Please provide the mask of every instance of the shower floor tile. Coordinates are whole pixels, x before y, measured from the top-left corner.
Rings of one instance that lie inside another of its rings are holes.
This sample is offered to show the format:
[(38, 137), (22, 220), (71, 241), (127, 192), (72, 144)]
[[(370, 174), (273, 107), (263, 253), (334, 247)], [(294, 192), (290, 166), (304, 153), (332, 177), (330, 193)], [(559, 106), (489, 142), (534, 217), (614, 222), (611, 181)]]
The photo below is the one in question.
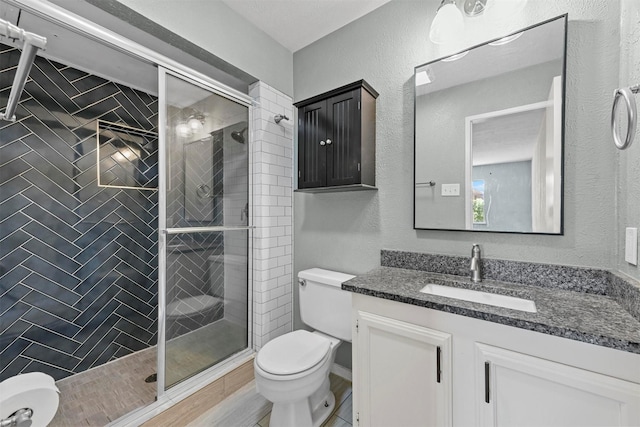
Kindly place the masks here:
[(144, 378), (156, 372), (156, 348), (152, 347), (132, 354), (84, 372), (63, 379), (56, 382), (60, 392), (60, 405), (56, 415), (50, 424), (51, 427), (103, 426), (135, 409), (145, 406), (154, 402), (156, 395), (156, 383), (145, 383)]
[[(60, 403), (58, 411), (49, 426), (54, 427), (103, 426), (134, 410), (155, 402), (157, 382), (145, 383), (144, 379), (155, 373), (157, 368), (156, 347), (151, 347), (81, 373), (63, 379), (56, 382), (60, 392)], [(173, 384), (191, 376), (246, 348), (247, 333), (246, 329), (225, 320), (220, 320), (194, 331), (172, 339), (166, 345), (166, 384)]]

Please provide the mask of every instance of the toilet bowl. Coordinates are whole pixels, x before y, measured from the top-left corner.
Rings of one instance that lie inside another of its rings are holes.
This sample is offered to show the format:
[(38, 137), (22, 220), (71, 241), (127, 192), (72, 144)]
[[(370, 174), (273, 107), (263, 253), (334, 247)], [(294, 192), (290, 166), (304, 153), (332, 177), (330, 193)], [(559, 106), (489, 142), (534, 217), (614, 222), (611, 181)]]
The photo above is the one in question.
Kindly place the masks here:
[(278, 337), (264, 345), (257, 354), (254, 363), (256, 390), (273, 404), (270, 421), (270, 427), (318, 427), (329, 417), (335, 406), (335, 398), (330, 389), (329, 373), (335, 359), (336, 351), (341, 341), (351, 341), (350, 313), (351, 309), (351, 293), (340, 290), (341, 283), (356, 276), (319, 269), (312, 269), (299, 272), (300, 294), (300, 311), (303, 322), (319, 330), (312, 332), (304, 330), (297, 330)]

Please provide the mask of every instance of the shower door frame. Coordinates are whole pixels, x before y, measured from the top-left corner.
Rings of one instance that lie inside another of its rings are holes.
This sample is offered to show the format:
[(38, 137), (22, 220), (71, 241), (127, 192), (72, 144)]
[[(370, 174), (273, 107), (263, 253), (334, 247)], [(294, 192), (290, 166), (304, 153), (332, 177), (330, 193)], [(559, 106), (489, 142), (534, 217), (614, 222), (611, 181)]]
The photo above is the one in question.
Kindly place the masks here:
[[(160, 74), (161, 69), (189, 82), (194, 82), (226, 98), (247, 106), (249, 116), (248, 135), (252, 136), (253, 100), (248, 95), (216, 81), (201, 73), (135, 42), (52, 3), (35, 0), (1, 0), (5, 3), (27, 11), (111, 48), (156, 66)], [(112, 426), (140, 425), (244, 363), (250, 360), (254, 353), (253, 346), (253, 241), (254, 217), (252, 140), (249, 136), (248, 164), (249, 198), (248, 233), (248, 326), (248, 345), (246, 349), (196, 375), (181, 382), (168, 391), (158, 388), (157, 400), (133, 411), (108, 424)], [(158, 317), (166, 315), (164, 304), (166, 300), (160, 292), (160, 280), (158, 280)], [(167, 124), (160, 121), (160, 112), (161, 104), (159, 99), (158, 108), (159, 128), (164, 130), (158, 134), (162, 140), (166, 129), (159, 127)], [(166, 250), (159, 247), (158, 259), (166, 255)], [(158, 327), (158, 347), (160, 347), (160, 321)], [(166, 235), (159, 234), (159, 239), (166, 239)], [(161, 148), (158, 156), (165, 156)], [(159, 80), (158, 95), (162, 86)], [(158, 364), (161, 356), (158, 351)], [(164, 179), (160, 173), (158, 179)], [(164, 370), (164, 365), (158, 373)]]
[[(247, 293), (248, 297), (247, 306), (247, 348), (238, 354), (253, 349), (253, 231), (255, 227), (253, 221), (253, 176), (252, 169), (253, 159), (251, 137), (248, 138), (248, 158), (247, 162), (249, 214), (247, 216), (247, 226), (223, 226), (167, 228), (166, 201), (168, 178), (167, 146), (169, 129), (166, 115), (168, 103), (167, 86), (167, 75), (176, 78), (246, 107), (248, 115), (248, 135), (252, 136), (253, 110), (251, 100), (230, 96), (223, 91), (218, 90), (218, 84), (210, 79), (204, 80), (175, 71), (158, 64), (158, 125), (159, 133), (158, 154), (159, 187), (158, 196), (158, 332), (157, 357), (157, 396), (158, 400), (167, 393), (165, 377), (166, 371), (166, 293), (167, 289), (166, 274), (167, 237), (171, 235), (194, 233), (203, 233), (247, 230)], [(225, 359), (202, 372), (186, 379), (173, 386), (172, 389), (180, 390), (190, 386), (192, 380), (197, 380), (219, 365), (225, 363)]]

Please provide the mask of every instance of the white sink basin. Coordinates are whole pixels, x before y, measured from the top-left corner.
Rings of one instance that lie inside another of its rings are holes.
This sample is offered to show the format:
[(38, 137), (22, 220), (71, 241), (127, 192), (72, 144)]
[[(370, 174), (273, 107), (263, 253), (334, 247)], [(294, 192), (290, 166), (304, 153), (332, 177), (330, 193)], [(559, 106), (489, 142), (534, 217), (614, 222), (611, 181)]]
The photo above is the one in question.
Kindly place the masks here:
[(427, 284), (420, 292), (433, 295), (479, 303), (489, 305), (529, 312), (535, 313), (537, 310), (534, 301), (515, 297), (468, 289), (434, 284)]

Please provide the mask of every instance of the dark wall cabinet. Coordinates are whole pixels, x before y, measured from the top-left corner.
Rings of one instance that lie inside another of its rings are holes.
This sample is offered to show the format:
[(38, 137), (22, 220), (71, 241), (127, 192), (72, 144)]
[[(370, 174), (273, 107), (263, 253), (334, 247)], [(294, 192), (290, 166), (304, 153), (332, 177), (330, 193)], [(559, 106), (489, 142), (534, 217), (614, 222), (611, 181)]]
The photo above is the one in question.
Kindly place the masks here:
[(294, 104), (298, 109), (298, 191), (340, 191), (366, 189), (375, 189), (375, 134), (376, 100), (378, 93), (363, 80), (356, 82)]

